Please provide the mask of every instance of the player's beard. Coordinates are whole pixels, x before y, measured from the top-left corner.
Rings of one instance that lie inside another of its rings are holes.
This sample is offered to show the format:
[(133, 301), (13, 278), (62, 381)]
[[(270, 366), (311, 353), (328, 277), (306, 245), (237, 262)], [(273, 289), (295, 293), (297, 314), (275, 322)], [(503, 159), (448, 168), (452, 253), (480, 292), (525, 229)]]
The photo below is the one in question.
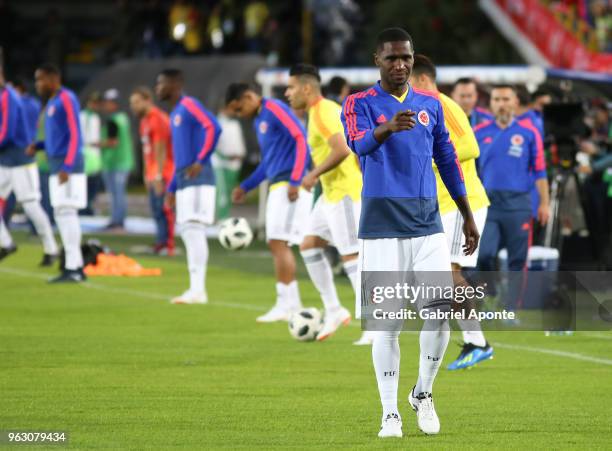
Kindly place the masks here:
[(497, 122), (506, 125), (510, 123), (512, 119), (512, 113), (507, 111), (500, 111), (497, 116)]

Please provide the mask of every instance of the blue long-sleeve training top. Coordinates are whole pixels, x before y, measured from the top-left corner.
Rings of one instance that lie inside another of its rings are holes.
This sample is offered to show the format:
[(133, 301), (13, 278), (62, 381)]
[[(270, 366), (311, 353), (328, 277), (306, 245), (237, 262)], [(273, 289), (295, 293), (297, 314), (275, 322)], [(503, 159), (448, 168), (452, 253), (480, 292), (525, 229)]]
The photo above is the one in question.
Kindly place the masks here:
[[(213, 114), (209, 111), (194, 97), (183, 95), (179, 100), (170, 115), (172, 144), (175, 166), (175, 173), (168, 187), (170, 193), (189, 186), (198, 185), (215, 185), (214, 173), (211, 162), (211, 157), (222, 130), (220, 125)], [(203, 167), (199, 175), (194, 178), (186, 178), (185, 169), (198, 161)]]
[(33, 143), (36, 139), (38, 122), (40, 113), (42, 108), (41, 103), (37, 98), (28, 94), (23, 94), (25, 95), (21, 95), (21, 100), (23, 104), (26, 124), (26, 128), (28, 129), (29, 143)]
[(38, 143), (38, 148), (44, 148), (47, 154), (51, 173), (56, 173), (60, 171), (70, 172), (83, 172), (82, 137), (79, 118), (80, 109), (77, 96), (70, 90), (62, 86), (57, 93), (48, 101), (45, 111), (45, 138), (44, 143)]
[[(445, 125), (442, 107), (435, 92), (417, 90), (409, 86), (404, 98), (398, 98), (384, 91), (378, 83), (367, 90), (351, 95), (345, 100), (341, 116), (348, 145), (358, 155), (363, 175), (362, 206), (359, 230), (359, 238), (406, 238), (430, 235), (443, 232), (439, 212), (436, 189), (436, 180), (432, 167), (432, 156), (451, 197), (456, 198), (466, 194), (461, 168)], [(411, 110), (415, 112), (416, 125), (413, 129), (394, 133), (382, 144), (374, 138), (374, 128), (391, 119), (398, 111)]]
[(310, 159), (304, 127), (288, 106), (282, 102), (274, 99), (263, 98), (261, 108), (254, 121), (254, 127), (262, 155), (261, 162), (254, 172), (240, 184), (245, 191), (253, 189), (266, 179), (272, 184), (278, 182), (287, 181), (290, 185), (299, 186), (304, 175), (310, 163)]
[(26, 119), (26, 112), (22, 101), (18, 93), (12, 87), (6, 86), (0, 89), (0, 165), (10, 167), (27, 164), (32, 162), (34, 158), (26, 156), (25, 149), (31, 142), (29, 137)]
[(531, 202), (529, 193), (535, 180), (546, 178), (546, 167), (542, 139), (536, 127), (529, 121), (521, 121), (513, 120), (509, 126), (503, 129), (494, 121), (484, 122), (475, 128), (475, 135), (480, 148), (480, 156), (477, 162), (479, 175), (490, 199), (492, 208), (502, 208), (508, 210), (529, 210)]

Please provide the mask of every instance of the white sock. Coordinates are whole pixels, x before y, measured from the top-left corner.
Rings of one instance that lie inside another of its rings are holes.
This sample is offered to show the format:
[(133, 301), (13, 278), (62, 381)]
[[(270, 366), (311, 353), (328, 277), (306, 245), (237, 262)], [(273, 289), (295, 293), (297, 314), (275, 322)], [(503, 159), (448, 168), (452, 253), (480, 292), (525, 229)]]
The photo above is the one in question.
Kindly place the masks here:
[(204, 224), (195, 222), (189, 222), (182, 227), (181, 236), (185, 245), (190, 283), (190, 291), (195, 294), (205, 293), (205, 284), (206, 268), (209, 254), (206, 233), (206, 229)]
[(321, 248), (318, 248), (301, 251), (302, 256), (311, 280), (318, 291), (325, 307), (326, 311), (332, 310), (341, 307), (334, 282), (333, 273), (330, 265)]
[(470, 320), (462, 320), (458, 319), (457, 322), (460, 327), (462, 331), (463, 339), (464, 343), (470, 343), (476, 346), (482, 347), (486, 346), (486, 340), (482, 331), (480, 321), (472, 319)]
[(346, 273), (350, 281), (352, 286), (355, 293), (357, 293), (359, 288), (358, 286), (359, 282), (358, 263), (357, 257), (356, 259), (344, 262), (343, 261), (343, 266)]
[(69, 207), (60, 207), (54, 210), (54, 214), (64, 249), (65, 253), (65, 270), (75, 270), (83, 267), (83, 259), (81, 251), (81, 231), (77, 209)]
[(12, 247), (13, 245), (13, 241), (9, 231), (5, 223), (0, 210), (0, 247), (5, 248)]
[(301, 309), (302, 307), (297, 280), (294, 280), (288, 284), (288, 304), (291, 309)]
[(31, 201), (23, 203), (23, 207), (24, 211), (27, 216), (32, 222), (37, 232), (42, 241), (44, 252), (46, 254), (54, 255), (58, 254), (58, 247), (53, 232), (51, 224), (47, 215), (38, 201)]
[(420, 333), (420, 350), (419, 375), (416, 386), (414, 390), (415, 395), (425, 392), (432, 392), (433, 383), (441, 363), (450, 338), (450, 332), (448, 320), (439, 320), (429, 319), (424, 322), (423, 328)]
[(277, 281), (276, 286), (277, 297), (276, 304), (284, 308), (288, 308), (290, 302), (289, 285)]
[(400, 362), (399, 331), (380, 331), (375, 334), (372, 350), (373, 361), (383, 412), (383, 420), (389, 414), (395, 413), (399, 415), (397, 403)]

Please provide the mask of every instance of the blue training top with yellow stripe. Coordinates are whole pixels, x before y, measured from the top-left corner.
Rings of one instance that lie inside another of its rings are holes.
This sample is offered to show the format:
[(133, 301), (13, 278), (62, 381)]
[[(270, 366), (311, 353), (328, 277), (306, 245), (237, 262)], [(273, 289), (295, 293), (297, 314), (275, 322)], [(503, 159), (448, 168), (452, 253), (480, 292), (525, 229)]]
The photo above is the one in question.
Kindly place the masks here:
[[(445, 185), (453, 198), (466, 194), (462, 172), (452, 143), (445, 125), (443, 110), (435, 92), (417, 90), (409, 86), (404, 98), (398, 98), (388, 93), (378, 83), (371, 88), (347, 97), (343, 106), (342, 119), (348, 144), (359, 157), (363, 175), (362, 206), (359, 230), (359, 238), (406, 238), (424, 236), (443, 232), (439, 211), (436, 189), (436, 181), (431, 162), (433, 157)], [(410, 109), (415, 112), (416, 126), (411, 130), (394, 133), (382, 144), (374, 138), (374, 128), (389, 120), (398, 112)]]

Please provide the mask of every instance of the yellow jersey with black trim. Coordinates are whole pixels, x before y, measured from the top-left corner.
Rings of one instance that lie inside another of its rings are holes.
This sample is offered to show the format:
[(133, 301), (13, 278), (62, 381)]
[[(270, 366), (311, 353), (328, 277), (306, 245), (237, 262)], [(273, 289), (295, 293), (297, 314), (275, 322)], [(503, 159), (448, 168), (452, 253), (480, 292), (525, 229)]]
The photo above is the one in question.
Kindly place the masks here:
[[(480, 155), (478, 144), (467, 116), (458, 104), (449, 97), (440, 92), (439, 97), (444, 112), (445, 123), (462, 169), (467, 195), (472, 211), (488, 206), (490, 203), (485, 190), (477, 173), (475, 160)], [(456, 210), (456, 205), (441, 179), (438, 169), (434, 163), (434, 169), (437, 185), (437, 192), (440, 214), (444, 214)]]
[[(331, 153), (331, 148), (328, 143), (329, 138), (338, 133), (344, 137), (344, 130), (341, 120), (341, 106), (330, 100), (322, 98), (308, 110), (308, 143), (311, 150), (312, 160), (315, 166), (319, 165), (328, 158)], [(339, 202), (347, 195), (356, 201), (360, 199), (362, 187), (362, 174), (356, 157), (352, 153), (335, 168), (321, 175), (320, 179), (323, 195), (327, 201), (334, 203)]]

